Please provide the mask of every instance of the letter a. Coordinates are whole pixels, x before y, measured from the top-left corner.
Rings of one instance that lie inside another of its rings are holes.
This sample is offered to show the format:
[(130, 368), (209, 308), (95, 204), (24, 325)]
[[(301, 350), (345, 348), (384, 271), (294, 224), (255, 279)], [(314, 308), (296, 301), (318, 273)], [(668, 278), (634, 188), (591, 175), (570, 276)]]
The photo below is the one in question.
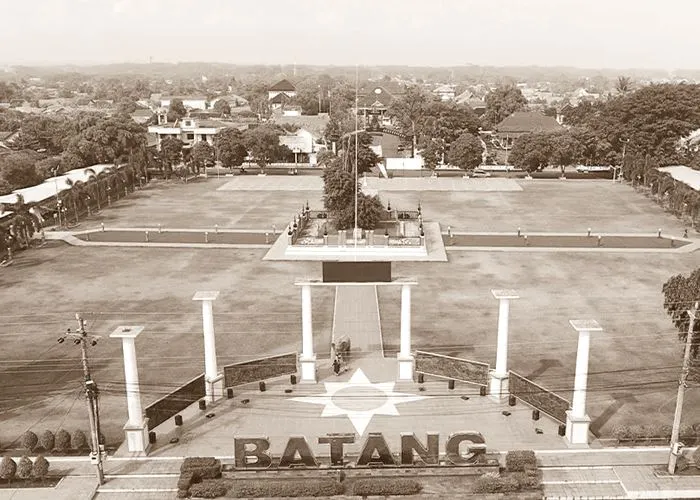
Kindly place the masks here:
[[(289, 439), (280, 461), (279, 467), (289, 467), (293, 465), (304, 465), (310, 467), (318, 467), (318, 463), (311, 450), (304, 436), (294, 436)], [(298, 459), (296, 458), (297, 454), (300, 455)]]
[[(357, 466), (366, 465), (370, 463), (381, 463), (385, 465), (396, 465), (396, 463), (392, 456), (387, 444), (381, 433), (369, 433), (368, 437), (363, 447), (360, 455), (357, 461)], [(375, 451), (378, 456), (374, 457)]]

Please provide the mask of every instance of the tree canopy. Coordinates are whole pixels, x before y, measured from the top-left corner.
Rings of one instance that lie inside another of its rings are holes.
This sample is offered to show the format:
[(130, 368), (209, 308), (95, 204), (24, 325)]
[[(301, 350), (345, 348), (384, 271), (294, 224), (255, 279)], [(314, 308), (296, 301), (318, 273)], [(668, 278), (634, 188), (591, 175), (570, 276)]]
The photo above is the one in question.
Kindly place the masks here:
[[(379, 158), (370, 147), (372, 144), (372, 136), (366, 132), (359, 132), (357, 135), (357, 173), (362, 174), (369, 171), (378, 164)], [(342, 145), (343, 150), (342, 155), (342, 164), (345, 169), (350, 172), (354, 172), (356, 156), (355, 150), (356, 134), (348, 134), (343, 138)]]
[(344, 167), (340, 158), (335, 158), (324, 170), (323, 174), (324, 186), (324, 206), (330, 213), (337, 229), (349, 229), (354, 227), (355, 217), (355, 189), (357, 188), (358, 227), (369, 230), (375, 229), (380, 219), (383, 208), (381, 202), (377, 196), (369, 196), (361, 192), (360, 184), (356, 182), (354, 175)]
[(248, 153), (246, 147), (244, 137), (242, 132), (235, 128), (226, 128), (218, 133), (214, 138), (214, 143), (218, 157), (224, 167), (230, 168), (242, 165)]
[[(672, 276), (662, 287), (664, 298), (663, 306), (678, 331), (679, 340), (686, 342), (690, 320), (688, 311), (693, 309), (695, 303), (700, 300), (700, 267), (687, 276), (680, 274)], [(700, 338), (697, 337), (700, 333), (700, 318), (697, 318), (694, 324), (691, 352), (692, 357), (696, 359), (700, 350)]]
[(273, 162), (283, 160), (289, 157), (292, 153), (288, 147), (279, 143), (279, 137), (282, 132), (279, 128), (269, 125), (262, 125), (246, 130), (244, 134), (244, 139), (247, 149), (258, 165), (262, 168)]
[(485, 98), (486, 110), (483, 120), (488, 127), (492, 128), (514, 112), (526, 109), (527, 105), (527, 100), (523, 95), (520, 89), (513, 85), (503, 85), (488, 93)]
[(481, 164), (483, 151), (482, 143), (477, 137), (469, 133), (464, 133), (451, 144), (448, 155), (449, 163), (466, 170), (472, 169)]

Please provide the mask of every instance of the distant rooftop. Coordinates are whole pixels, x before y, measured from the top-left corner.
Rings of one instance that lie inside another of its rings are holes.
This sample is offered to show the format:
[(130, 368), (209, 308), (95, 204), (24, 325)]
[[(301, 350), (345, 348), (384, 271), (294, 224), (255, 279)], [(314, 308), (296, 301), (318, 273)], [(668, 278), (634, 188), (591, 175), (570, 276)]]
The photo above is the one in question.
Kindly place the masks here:
[(514, 113), (507, 117), (495, 127), (498, 132), (507, 133), (551, 132), (564, 129), (553, 117), (547, 116), (539, 112), (520, 111)]
[(272, 91), (296, 91), (296, 87), (288, 80), (287, 79), (283, 79), (272, 86), (267, 90)]

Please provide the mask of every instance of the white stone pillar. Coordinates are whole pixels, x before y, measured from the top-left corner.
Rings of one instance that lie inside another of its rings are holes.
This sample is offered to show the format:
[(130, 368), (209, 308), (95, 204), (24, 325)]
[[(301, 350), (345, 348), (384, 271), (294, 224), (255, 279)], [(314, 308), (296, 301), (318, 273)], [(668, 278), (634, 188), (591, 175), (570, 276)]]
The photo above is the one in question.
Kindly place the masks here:
[(569, 320), (570, 325), (579, 333), (578, 343), (572, 410), (567, 411), (566, 434), (567, 440), (572, 444), (588, 444), (588, 433), (591, 420), (586, 412), (587, 378), (588, 374), (590, 339), (591, 332), (599, 332), (603, 330), (596, 320)]
[(401, 290), (401, 312), (400, 335), (400, 351), (397, 356), (399, 368), (398, 380), (413, 380), (414, 364), (414, 358), (411, 353), (411, 284), (403, 284)]
[(111, 334), (109, 338), (121, 338), (122, 342), (124, 361), (125, 383), (127, 402), (128, 420), (124, 427), (125, 435), (129, 452), (146, 455), (150, 445), (148, 437), (148, 418), (144, 418), (140, 398), (140, 391), (135, 346), (135, 339), (143, 330), (144, 326), (120, 326)]
[(515, 290), (494, 289), (490, 291), (494, 297), (499, 300), (499, 310), (497, 336), (497, 349), (495, 370), (492, 370), (490, 374), (490, 397), (499, 399), (507, 397), (508, 393), (508, 367), (507, 363), (508, 357), (509, 312), (510, 299), (511, 300), (520, 298)]
[(197, 291), (192, 300), (202, 302), (202, 313), (204, 344), (205, 366), (205, 388), (206, 400), (209, 404), (215, 402), (223, 397), (223, 388), (224, 378), (223, 373), (218, 372), (216, 353), (216, 346), (213, 315), (213, 301), (217, 299), (219, 291)]
[(301, 375), (301, 382), (316, 383), (316, 355), (314, 354), (313, 341), (312, 315), (311, 292), (311, 286), (308, 284), (301, 284), (302, 306), (302, 352), (299, 359)]

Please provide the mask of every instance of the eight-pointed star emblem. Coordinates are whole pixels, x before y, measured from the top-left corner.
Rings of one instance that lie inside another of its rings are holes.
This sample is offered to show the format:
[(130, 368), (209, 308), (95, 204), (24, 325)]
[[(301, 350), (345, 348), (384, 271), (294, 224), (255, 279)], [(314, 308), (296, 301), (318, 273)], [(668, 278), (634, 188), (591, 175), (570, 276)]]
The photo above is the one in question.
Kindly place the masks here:
[(329, 417), (346, 415), (361, 437), (374, 415), (400, 416), (399, 412), (395, 405), (424, 399), (428, 397), (394, 392), (395, 382), (371, 383), (362, 370), (358, 368), (348, 382), (324, 382), (326, 393), (324, 394), (291, 398), (291, 400), (307, 403), (325, 405), (320, 417)]

